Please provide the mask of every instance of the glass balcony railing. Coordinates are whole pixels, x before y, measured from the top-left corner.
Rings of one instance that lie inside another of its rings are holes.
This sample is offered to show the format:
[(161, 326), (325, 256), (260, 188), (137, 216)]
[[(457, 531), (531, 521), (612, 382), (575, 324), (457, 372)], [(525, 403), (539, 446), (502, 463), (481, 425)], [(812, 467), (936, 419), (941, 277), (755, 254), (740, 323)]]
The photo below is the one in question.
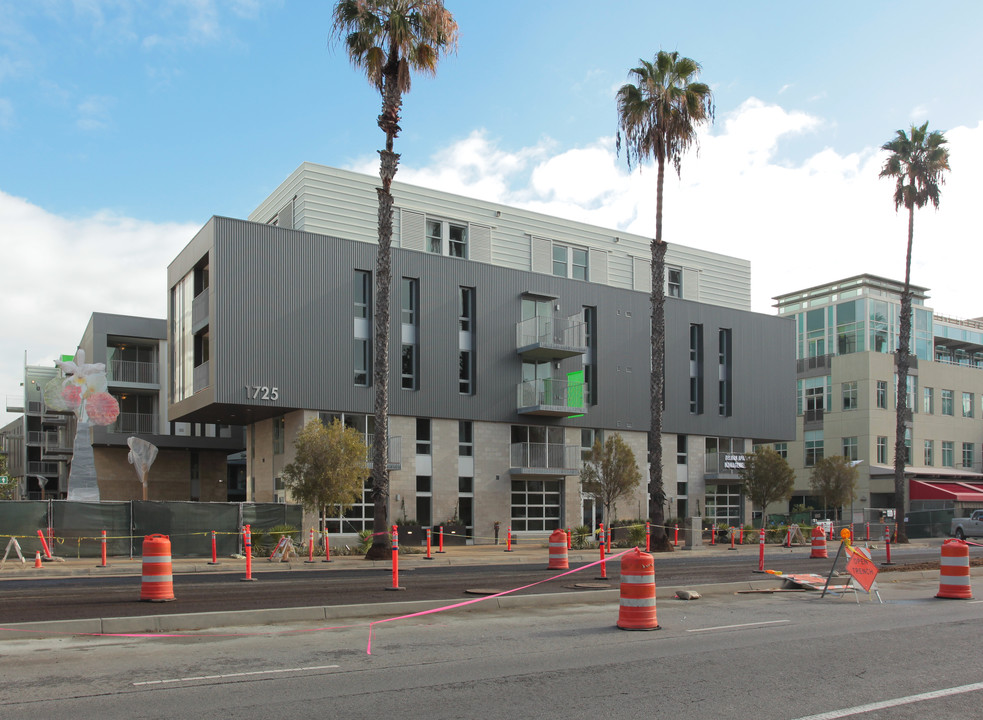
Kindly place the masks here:
[(517, 349), (525, 356), (541, 358), (555, 358), (560, 359), (586, 353), (587, 349), (586, 332), (586, 324), (580, 314), (566, 318), (560, 317), (535, 317), (516, 323)]
[(121, 412), (116, 421), (108, 427), (108, 431), (112, 433), (135, 434), (158, 434), (158, 418), (156, 414), (146, 413)]
[(587, 389), (584, 383), (551, 378), (525, 381), (517, 385), (517, 408), (520, 413), (562, 416), (567, 416), (585, 413), (587, 409)]

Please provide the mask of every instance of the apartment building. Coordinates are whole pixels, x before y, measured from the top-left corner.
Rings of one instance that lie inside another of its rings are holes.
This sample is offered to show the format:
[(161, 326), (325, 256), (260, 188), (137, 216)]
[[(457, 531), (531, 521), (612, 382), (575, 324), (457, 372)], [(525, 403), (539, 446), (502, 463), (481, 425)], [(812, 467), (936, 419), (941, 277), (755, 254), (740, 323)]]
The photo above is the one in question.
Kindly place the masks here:
[[(776, 445), (797, 472), (797, 483), (792, 505), (804, 503), (821, 510), (822, 502), (809, 496), (810, 469), (824, 456), (841, 455), (858, 463), (859, 478), (856, 503), (843, 516), (857, 522), (877, 520), (894, 506), (894, 450), (896, 435), (896, 372), (894, 351), (898, 345), (902, 282), (865, 274), (775, 297), (779, 315), (794, 319), (796, 327), (796, 442)], [(911, 352), (907, 391), (906, 471), (908, 507), (913, 515), (928, 510), (957, 510), (983, 506), (983, 323), (940, 315), (927, 305), (929, 289), (913, 285)]]
[[(311, 418), (338, 418), (362, 432), (368, 446), (377, 430), (390, 434), (391, 518), (429, 525), (459, 520), (479, 543), (491, 538), (495, 522), (520, 534), (600, 521), (599, 504), (581, 494), (578, 480), (583, 452), (596, 438), (619, 432), (633, 450), (645, 478), (649, 415), (650, 239), (502, 205), (395, 182), (391, 318), (390, 427), (374, 428), (372, 379), (377, 240), (376, 178), (305, 162), (246, 220), (212, 217), (168, 267), (170, 421), (245, 425), (248, 500), (286, 500), (282, 474), (298, 432)], [(696, 514), (737, 522), (748, 511), (740, 490), (737, 458), (754, 443), (794, 439), (794, 324), (788, 319), (750, 312), (750, 269), (748, 261), (671, 244), (667, 255), (666, 370), (664, 473), (670, 516)], [(372, 527), (368, 484), (363, 502), (328, 523), (331, 531), (351, 532)], [(637, 518), (648, 514), (645, 482), (634, 496), (619, 503), (619, 518)]]
[[(244, 448), (243, 429), (226, 425), (167, 422), (166, 415), (167, 340), (165, 320), (93, 312), (77, 346), (85, 352), (86, 362), (105, 364), (109, 392), (117, 401), (121, 411), (115, 422), (107, 426), (92, 426), (90, 432), (101, 500), (142, 500), (142, 487), (128, 459), (127, 437), (138, 436), (156, 445), (160, 451), (150, 473), (149, 500), (223, 501), (240, 499), (244, 491), (244, 467), (228, 457)], [(55, 412), (45, 406), (43, 388), (50, 379), (61, 376), (57, 367), (26, 366), (23, 407), (8, 407), (8, 411), (24, 412), (24, 417), (7, 426), (3, 432), (12, 448), (11, 475), (24, 487), (23, 499), (66, 498), (76, 425), (74, 414)], [(74, 353), (62, 358), (72, 360)]]

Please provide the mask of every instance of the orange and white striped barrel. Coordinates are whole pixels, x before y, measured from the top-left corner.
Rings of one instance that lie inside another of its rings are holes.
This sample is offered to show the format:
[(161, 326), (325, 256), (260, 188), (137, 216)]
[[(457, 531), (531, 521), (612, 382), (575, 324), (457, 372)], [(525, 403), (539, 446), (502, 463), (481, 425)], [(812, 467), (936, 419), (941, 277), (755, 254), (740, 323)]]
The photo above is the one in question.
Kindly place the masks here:
[(140, 600), (145, 601), (162, 602), (174, 600), (171, 550), (171, 544), (168, 536), (157, 534), (144, 537), (142, 552), (142, 580)]
[(550, 536), (548, 541), (549, 551), (549, 559), (547, 569), (554, 570), (568, 569), (567, 537), (565, 532), (560, 529), (556, 529)]
[(661, 629), (657, 622), (656, 605), (656, 591), (654, 571), (654, 559), (652, 554), (641, 552), (637, 547), (622, 556), (620, 567), (621, 580), (620, 589), (620, 606), (617, 628), (631, 630), (650, 630)]
[(811, 552), (810, 559), (821, 558), (828, 558), (827, 546), (825, 533), (822, 527), (817, 525), (813, 527), (811, 538)]
[(959, 599), (972, 599), (969, 563), (969, 552), (967, 543), (958, 539), (947, 539), (942, 545), (941, 549), (940, 570), (940, 587), (936, 598)]

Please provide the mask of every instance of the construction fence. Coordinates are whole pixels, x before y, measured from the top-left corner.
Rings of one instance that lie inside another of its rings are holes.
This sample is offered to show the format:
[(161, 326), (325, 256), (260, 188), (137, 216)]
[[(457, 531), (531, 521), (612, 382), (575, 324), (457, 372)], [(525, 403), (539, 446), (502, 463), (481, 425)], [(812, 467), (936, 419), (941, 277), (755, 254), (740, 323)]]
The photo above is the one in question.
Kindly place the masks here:
[(211, 555), (211, 533), (216, 532), (216, 553), (223, 557), (242, 552), (241, 528), (248, 523), (254, 531), (261, 532), (277, 526), (289, 525), (300, 530), (303, 520), (303, 506), (278, 503), (220, 503), (139, 501), (90, 503), (61, 500), (27, 501), (0, 501), (0, 555), (11, 537), (16, 537), (25, 554), (34, 555), (36, 550), (42, 550), (38, 529), (53, 540), (52, 555), (67, 557), (100, 557), (102, 550), (102, 531), (106, 531), (108, 556), (141, 557), (143, 537), (154, 533), (170, 536), (172, 557), (206, 557)]

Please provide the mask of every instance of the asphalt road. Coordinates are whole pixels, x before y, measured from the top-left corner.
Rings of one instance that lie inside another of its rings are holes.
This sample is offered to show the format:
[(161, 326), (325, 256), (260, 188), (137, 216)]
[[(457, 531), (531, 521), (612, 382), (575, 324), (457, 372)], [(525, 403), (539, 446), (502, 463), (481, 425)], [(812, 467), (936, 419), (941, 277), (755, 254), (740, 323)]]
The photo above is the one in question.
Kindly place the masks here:
[[(298, 563), (289, 571), (264, 570), (254, 574), (257, 582), (242, 582), (243, 573), (216, 572), (174, 575), (175, 602), (139, 602), (141, 579), (139, 575), (95, 577), (18, 577), (0, 580), (0, 625), (27, 622), (91, 618), (126, 617), (264, 609), (382, 603), (397, 601), (450, 599), (464, 597), (470, 589), (497, 592), (533, 585), (515, 594), (576, 593), (601, 583), (597, 566), (550, 581), (558, 572), (545, 570), (545, 563), (428, 566), (414, 557), (414, 563), (400, 570), (401, 592), (392, 592), (391, 568), (380, 566), (358, 569), (325, 568), (324, 564), (307, 565)], [(757, 579), (757, 555), (747, 547), (733, 554), (722, 548), (709, 552), (680, 552), (656, 555), (656, 584), (661, 587), (684, 587)], [(766, 567), (787, 572), (829, 573), (835, 552), (827, 560), (809, 559), (810, 548), (784, 549), (769, 547)], [(893, 550), (896, 571), (908, 563), (939, 562), (938, 547), (908, 547)], [(618, 561), (607, 565), (610, 587), (618, 588)], [(842, 559), (836, 569), (843, 571), (846, 559)], [(586, 564), (571, 562), (571, 570)]]
[(0, 686), (0, 715), (6, 720), (45, 718), (223, 718), (250, 719), (347, 717), (450, 718), (556, 718), (593, 720), (600, 717), (732, 718), (822, 720), (847, 717), (865, 720), (978, 719), (983, 693), (977, 659), (983, 612), (981, 601), (936, 600), (937, 581), (923, 579), (883, 585), (884, 605), (869, 596), (820, 598), (818, 592), (768, 595), (711, 595), (697, 601), (670, 600), (659, 603), (657, 632), (627, 632), (616, 629), (617, 602), (504, 610), (481, 606), (376, 625), (371, 632), (364, 622), (339, 628), (267, 626), (229, 629), (221, 635), (21, 638), (3, 644), (4, 681)]

